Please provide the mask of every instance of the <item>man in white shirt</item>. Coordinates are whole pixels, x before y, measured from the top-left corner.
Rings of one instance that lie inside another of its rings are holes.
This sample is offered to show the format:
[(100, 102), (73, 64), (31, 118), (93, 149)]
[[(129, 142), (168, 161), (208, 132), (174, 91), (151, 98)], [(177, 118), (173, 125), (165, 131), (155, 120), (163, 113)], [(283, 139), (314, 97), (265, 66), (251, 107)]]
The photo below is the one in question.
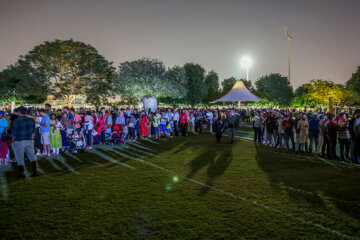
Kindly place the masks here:
[(209, 132), (212, 133), (212, 126), (213, 118), (213, 114), (209, 109), (206, 114), (207, 118), (208, 118), (209, 124), (210, 125), (209, 128)]

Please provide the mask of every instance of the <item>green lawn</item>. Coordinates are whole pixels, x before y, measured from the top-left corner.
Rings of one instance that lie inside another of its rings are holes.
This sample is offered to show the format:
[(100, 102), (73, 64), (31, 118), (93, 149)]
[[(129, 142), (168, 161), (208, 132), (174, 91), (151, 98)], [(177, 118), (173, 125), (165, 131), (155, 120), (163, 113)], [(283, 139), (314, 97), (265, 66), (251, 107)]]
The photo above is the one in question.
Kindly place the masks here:
[(39, 160), (39, 165), (44, 174), (38, 177), (21, 180), (13, 180), (16, 173), (1, 165), (0, 178), (1, 182), (0, 213), (0, 239), (360, 239), (360, 168), (347, 165), (339, 165), (319, 159), (307, 157), (256, 145), (252, 142), (238, 139), (233, 145), (227, 144), (227, 140), (224, 136), (221, 144), (215, 144), (215, 136), (207, 134), (185, 137), (180, 137), (168, 140), (148, 141), (113, 147), (105, 146), (72, 156), (68, 155)]

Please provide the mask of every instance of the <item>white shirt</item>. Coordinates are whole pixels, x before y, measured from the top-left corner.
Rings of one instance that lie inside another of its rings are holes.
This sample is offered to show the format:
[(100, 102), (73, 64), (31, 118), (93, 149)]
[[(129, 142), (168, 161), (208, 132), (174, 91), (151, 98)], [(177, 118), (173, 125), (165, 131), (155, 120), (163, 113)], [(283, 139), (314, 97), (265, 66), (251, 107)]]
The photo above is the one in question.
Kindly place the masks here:
[(174, 117), (173, 121), (174, 120), (175, 121), (179, 121), (179, 113), (177, 112), (175, 112)]

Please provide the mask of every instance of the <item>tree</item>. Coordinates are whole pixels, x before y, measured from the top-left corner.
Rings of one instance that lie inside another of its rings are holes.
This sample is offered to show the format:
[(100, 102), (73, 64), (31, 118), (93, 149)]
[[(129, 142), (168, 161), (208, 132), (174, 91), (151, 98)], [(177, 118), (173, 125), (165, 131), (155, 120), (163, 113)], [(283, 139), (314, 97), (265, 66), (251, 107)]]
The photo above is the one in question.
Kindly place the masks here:
[(191, 104), (189, 105), (193, 106), (197, 104), (200, 103), (205, 96), (207, 92), (206, 93), (205, 78), (205, 70), (201, 65), (192, 63), (186, 63), (184, 66), (185, 71), (188, 79), (186, 87), (187, 89), (187, 95), (185, 99), (186, 103)]
[(351, 77), (346, 83), (347, 88), (352, 91), (357, 95), (357, 99), (358, 98), (360, 97), (360, 67), (359, 65), (357, 71), (353, 73)]
[(271, 73), (271, 74), (260, 77), (255, 83), (257, 91), (261, 92), (265, 92), (280, 105), (284, 106), (288, 106), (293, 96), (293, 89), (291, 85), (289, 80), (285, 77), (278, 74)]
[(236, 78), (232, 77), (230, 78), (224, 79), (221, 84), (222, 86), (222, 93), (225, 94), (229, 92), (232, 88), (236, 82), (237, 81)]
[(304, 97), (310, 101), (316, 102), (319, 105), (328, 105), (330, 97), (331, 98), (335, 106), (342, 106), (352, 102), (353, 100), (353, 94), (341, 84), (335, 84), (330, 81), (318, 79), (319, 80), (311, 80), (310, 83), (304, 85), (305, 90)]
[(217, 73), (213, 70), (209, 72), (208, 73), (205, 77), (205, 85), (207, 90), (207, 94), (206, 95), (203, 99), (203, 103), (207, 104), (212, 101), (218, 98), (219, 96), (219, 78)]
[(306, 87), (307, 84), (304, 84), (300, 86), (294, 91), (294, 97), (291, 102), (291, 106), (298, 107), (307, 107), (312, 106), (312, 107), (320, 105), (316, 102), (317, 101), (311, 100), (308, 96), (308, 90)]
[(4, 103), (16, 102), (39, 103), (43, 103), (46, 99), (49, 93), (48, 85), (46, 83), (46, 79), (44, 73), (35, 69), (30, 66), (28, 62), (26, 62), (21, 60), (14, 65), (10, 66), (1, 72), (0, 73), (0, 84), (1, 86), (0, 91), (1, 101)]
[(114, 83), (114, 89), (116, 93), (120, 94), (125, 98), (140, 100), (145, 96), (154, 96), (158, 98), (165, 98), (170, 97), (176, 99), (184, 97), (186, 94), (186, 90), (185, 86), (187, 79), (183, 68), (176, 66), (166, 71), (165, 65), (160, 61), (156, 59), (143, 58), (131, 62), (127, 61), (120, 64), (119, 68), (119, 72)]
[(90, 102), (97, 103), (107, 98), (111, 93), (110, 89), (112, 76), (114, 69), (106, 59), (98, 53), (96, 49), (90, 45), (84, 43), (71, 40), (56, 40), (52, 42), (46, 42), (36, 47), (18, 61), (19, 65), (24, 64), (29, 69), (28, 72), (40, 72), (45, 75), (46, 83), (55, 99), (64, 99), (70, 107), (76, 96), (82, 95), (86, 95)]

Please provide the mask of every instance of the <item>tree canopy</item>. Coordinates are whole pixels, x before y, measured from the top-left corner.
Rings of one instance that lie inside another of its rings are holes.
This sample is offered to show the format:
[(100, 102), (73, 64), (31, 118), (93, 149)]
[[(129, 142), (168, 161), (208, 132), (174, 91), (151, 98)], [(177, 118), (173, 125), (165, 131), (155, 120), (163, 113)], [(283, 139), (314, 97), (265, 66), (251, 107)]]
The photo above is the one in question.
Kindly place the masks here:
[(203, 99), (202, 103), (207, 104), (212, 101), (218, 98), (219, 96), (219, 86), (220, 88), (219, 82), (219, 78), (217, 73), (213, 70), (209, 71), (205, 77), (205, 84), (207, 92), (207, 93)]
[(169, 98), (178, 99), (184, 97), (188, 91), (185, 87), (187, 80), (186, 74), (184, 69), (178, 66), (175, 66), (167, 71), (165, 65), (160, 61), (156, 59), (143, 58), (133, 61), (127, 61), (120, 64), (118, 75), (114, 84), (114, 88), (115, 92), (125, 97), (141, 100), (145, 96), (151, 95), (160, 98)]
[(288, 78), (280, 75), (281, 74), (275, 73), (271, 73), (271, 74), (260, 77), (255, 83), (257, 91), (260, 92), (265, 92), (280, 105), (284, 106), (288, 106), (290, 104), (291, 100), (293, 97), (293, 89)]
[(221, 84), (222, 88), (222, 93), (225, 94), (229, 92), (232, 88), (236, 82), (237, 81), (235, 77), (231, 77), (231, 78), (224, 79)]
[(52, 42), (45, 42), (37, 46), (18, 61), (18, 65), (26, 69), (25, 73), (30, 73), (35, 72), (43, 74), (46, 81), (45, 82), (54, 97), (64, 99), (70, 107), (75, 97), (81, 95), (86, 96), (94, 104), (101, 103), (100, 99), (105, 100), (110, 94), (111, 81), (114, 69), (106, 59), (98, 53), (96, 49), (90, 45), (84, 43), (71, 40), (56, 40)]
[(38, 71), (30, 66), (29, 67), (29, 63), (22, 60), (18, 60), (20, 61), (14, 65), (9, 66), (8, 68), (0, 72), (0, 98), (3, 103), (16, 102), (41, 103), (45, 101), (49, 93), (49, 89), (46, 80), (45, 76), (42, 71)]
[(353, 101), (353, 97), (352, 93), (341, 84), (334, 84), (333, 82), (325, 80), (318, 79), (316, 80), (311, 80), (310, 83), (303, 85), (304, 91), (302, 95), (301, 95), (307, 102), (311, 102), (317, 105), (328, 105), (330, 97), (332, 100), (334, 105), (337, 106), (348, 104)]
[(187, 91), (187, 95), (185, 99), (186, 103), (192, 106), (193, 106), (200, 103), (207, 93), (207, 89), (205, 85), (205, 70), (201, 65), (192, 63), (186, 63), (184, 66), (185, 71), (188, 79), (186, 87)]
[(360, 96), (360, 66), (358, 66), (357, 71), (353, 73), (352, 74), (351, 78), (347, 81), (346, 86), (357, 95), (358, 99)]

